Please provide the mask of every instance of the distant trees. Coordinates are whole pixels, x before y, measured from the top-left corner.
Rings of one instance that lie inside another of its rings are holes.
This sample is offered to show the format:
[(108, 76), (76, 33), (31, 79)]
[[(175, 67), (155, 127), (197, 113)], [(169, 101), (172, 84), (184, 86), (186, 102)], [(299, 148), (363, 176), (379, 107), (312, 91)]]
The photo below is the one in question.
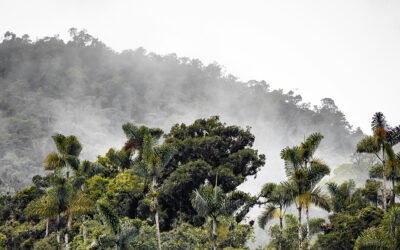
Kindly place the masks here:
[[(323, 100), (319, 106), (314, 109), (302, 101), (302, 96), (292, 91), (274, 90), (264, 81), (255, 81), (243, 82), (228, 74), (216, 63), (206, 65), (197, 59), (179, 57), (174, 54), (160, 56), (141, 48), (119, 52), (114, 51), (85, 30), (69, 29), (70, 39), (64, 41), (57, 35), (34, 39), (26, 35), (20, 36), (8, 31), (0, 43), (0, 113), (0, 161), (2, 166), (0, 174), (4, 175), (5, 188), (10, 186), (12, 192), (29, 185), (30, 178), (41, 170), (40, 167), (51, 146), (47, 136), (55, 130), (63, 129), (61, 124), (75, 124), (79, 121), (79, 126), (72, 126), (70, 131), (79, 137), (83, 133), (100, 145), (104, 135), (109, 136), (122, 124), (129, 120), (142, 124), (154, 124), (158, 126), (164, 126), (174, 119), (187, 119), (195, 114), (204, 117), (214, 114), (219, 114), (229, 120), (246, 121), (265, 136), (264, 140), (268, 140), (297, 138), (310, 129), (317, 130), (324, 134), (328, 145), (338, 154), (346, 155), (352, 148), (361, 135), (353, 133), (344, 116), (332, 100)], [(30, 174), (28, 179), (22, 178), (21, 172)], [(264, 124), (261, 129), (255, 124)], [(268, 133), (271, 129), (275, 133)]]

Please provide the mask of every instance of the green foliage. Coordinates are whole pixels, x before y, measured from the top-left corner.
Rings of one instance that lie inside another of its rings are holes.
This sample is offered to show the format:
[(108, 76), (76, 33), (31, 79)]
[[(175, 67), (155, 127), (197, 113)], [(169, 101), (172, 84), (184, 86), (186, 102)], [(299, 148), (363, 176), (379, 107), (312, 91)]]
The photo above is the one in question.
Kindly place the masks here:
[(49, 235), (49, 236), (42, 239), (40, 239), (34, 243), (34, 245), (33, 249), (36, 250), (55, 250), (59, 249), (59, 248), (56, 243), (56, 235), (57, 234), (53, 233)]
[(386, 249), (390, 250), (399, 249), (400, 245), (400, 208), (397, 206), (390, 209), (390, 211), (386, 213), (382, 221), (379, 226), (371, 227), (366, 230), (358, 237), (354, 247), (354, 249), (358, 250), (365, 249)]
[(218, 184), (225, 193), (233, 190), (242, 183), (243, 183), (247, 176), (256, 174), (264, 164), (265, 160), (265, 155), (259, 155), (256, 150), (251, 149), (255, 139), (248, 129), (244, 130), (237, 126), (228, 126), (220, 121), (218, 117), (212, 117), (208, 119), (198, 119), (192, 125), (181, 124), (177, 124), (172, 127), (169, 134), (165, 134), (165, 143), (178, 151), (171, 160), (165, 167), (162, 173), (161, 181), (159, 202), (168, 214), (167, 224), (172, 224), (173, 221), (178, 219), (178, 210), (188, 215), (188, 219), (192, 218), (192, 222), (199, 223), (196, 213), (192, 208), (189, 197), (192, 191), (198, 188), (205, 182), (214, 183), (217, 177)]
[(96, 175), (86, 180), (84, 185), (84, 189), (88, 196), (90, 198), (94, 201), (96, 201), (100, 199), (106, 193), (107, 187), (111, 179), (109, 178), (105, 178), (99, 175)]
[(0, 234), (0, 248), (5, 249), (6, 249), (7, 241), (7, 236), (1, 233)]
[(342, 183), (340, 186), (333, 182), (327, 183), (327, 188), (331, 196), (332, 203), (333, 207), (333, 211), (338, 212), (343, 211), (351, 202), (351, 197), (353, 193), (355, 188), (355, 184), (353, 180), (350, 180), (350, 181)]
[(96, 205), (97, 205), (97, 209), (104, 223), (108, 226), (109, 226), (113, 233), (116, 235), (118, 234), (120, 230), (120, 226), (119, 219), (115, 212), (112, 210), (111, 206), (104, 201), (98, 201)]
[[(284, 221), (285, 227), (282, 231), (278, 225), (274, 225), (269, 228), (270, 236), (271, 234), (271, 239), (269, 243), (266, 247), (266, 249), (288, 249), (293, 250), (298, 248), (298, 220), (294, 215), (290, 214), (286, 214), (284, 217)], [(326, 221), (321, 218), (311, 218), (310, 221), (310, 234), (313, 235), (320, 233), (322, 229), (322, 224)], [(306, 235), (306, 226), (304, 223), (301, 227), (303, 237), (307, 236)], [(305, 241), (303, 246), (307, 247), (307, 245), (312, 243)]]

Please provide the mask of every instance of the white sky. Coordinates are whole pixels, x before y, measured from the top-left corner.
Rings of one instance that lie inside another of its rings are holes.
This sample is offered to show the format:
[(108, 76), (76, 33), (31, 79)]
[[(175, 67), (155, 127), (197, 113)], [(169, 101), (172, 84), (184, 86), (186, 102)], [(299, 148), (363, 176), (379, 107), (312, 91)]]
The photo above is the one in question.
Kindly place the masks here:
[(293, 90), (302, 95), (304, 100), (313, 104), (319, 104), (319, 100), (325, 97), (333, 98), (352, 124), (358, 126), (368, 133), (372, 114), (377, 111), (383, 111), (391, 125), (400, 125), (399, 102), (396, 97), (400, 89), (400, 1), (377, 0), (293, 1), (261, 1), (207, 0), (196, 1), (184, 0), (137, 1), (74, 0), (38, 0), (34, 1), (0, 0), (0, 35), (9, 30), (19, 35), (27, 33), (34, 39), (59, 34), (63, 38), (67, 38), (67, 31), (70, 27), (83, 28), (115, 50), (134, 49), (141, 46), (150, 51), (162, 54), (175, 53), (179, 56), (184, 56), (201, 59), (205, 63), (217, 62), (225, 67), (226, 71), (244, 80), (254, 79), (267, 81), (275, 89)]

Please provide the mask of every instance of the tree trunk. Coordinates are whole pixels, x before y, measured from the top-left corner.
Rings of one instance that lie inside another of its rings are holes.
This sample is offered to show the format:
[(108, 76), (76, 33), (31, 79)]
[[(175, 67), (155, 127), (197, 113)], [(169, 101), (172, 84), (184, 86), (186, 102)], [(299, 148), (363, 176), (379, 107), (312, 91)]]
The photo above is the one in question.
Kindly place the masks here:
[[(387, 208), (387, 204), (386, 191), (387, 190), (386, 183), (387, 182), (385, 173), (384, 172), (383, 179), (383, 209), (385, 212)], [(384, 170), (385, 172), (385, 167)]]
[(217, 248), (217, 240), (216, 225), (216, 220), (213, 216), (212, 221), (212, 235), (213, 245), (213, 249), (216, 250)]
[(394, 205), (395, 203), (395, 193), (394, 189), (395, 185), (395, 178), (392, 178), (392, 199), (391, 204)]
[(45, 236), (47, 237), (48, 236), (49, 228), (49, 218), (47, 218), (46, 223), (46, 232)]
[[(282, 215), (279, 217), (280, 221), (280, 234), (281, 236), (279, 237), (282, 237), (283, 227), (283, 219)], [(282, 242), (280, 241), (282, 241), (280, 238), (279, 245), (279, 250), (282, 250)]]
[(85, 219), (85, 215), (83, 215), (82, 218), (82, 226), (83, 240), (85, 243), (86, 239), (86, 230)]
[(301, 207), (298, 207), (298, 240), (299, 250), (302, 250), (303, 249), (302, 238), (301, 222)]
[(309, 209), (310, 208), (306, 207), (306, 220), (307, 232), (308, 248), (306, 249), (310, 250), (310, 234), (309, 219)]
[(65, 249), (68, 250), (69, 248), (69, 231), (71, 227), (72, 223), (72, 216), (70, 213), (68, 216), (67, 227), (66, 225), (65, 240)]
[(57, 228), (57, 243), (60, 244), (60, 233), (59, 226), (60, 220), (60, 216), (61, 215), (57, 214), (57, 222), (56, 220)]
[(68, 244), (69, 240), (69, 235), (68, 230), (65, 234), (65, 250), (68, 250), (69, 248), (69, 242)]
[[(156, 212), (155, 215), (156, 227), (157, 233), (158, 249), (161, 250), (161, 243), (160, 228), (159, 224), (158, 209), (157, 198), (155, 195), (154, 199), (155, 203), (155, 208)], [(156, 191), (156, 176), (153, 176), (153, 184), (152, 186), (153, 192)]]

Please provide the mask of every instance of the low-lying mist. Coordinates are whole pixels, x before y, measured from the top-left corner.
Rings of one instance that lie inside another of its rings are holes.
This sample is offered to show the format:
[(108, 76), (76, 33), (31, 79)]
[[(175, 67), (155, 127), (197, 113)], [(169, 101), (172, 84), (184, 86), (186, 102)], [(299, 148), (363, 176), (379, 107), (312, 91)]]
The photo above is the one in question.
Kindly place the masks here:
[(92, 160), (104, 153), (111, 147), (122, 148), (125, 138), (120, 126), (129, 121), (154, 127), (161, 127), (166, 133), (174, 123), (190, 123), (197, 119), (218, 115), (222, 121), (244, 127), (250, 126), (256, 138), (254, 147), (267, 156), (266, 165), (254, 178), (250, 178), (241, 186), (242, 190), (257, 194), (264, 183), (284, 179), (283, 162), (278, 155), (283, 147), (299, 144), (310, 133), (319, 132), (325, 135), (317, 155), (332, 168), (348, 160), (362, 134), (361, 130), (352, 128), (331, 98), (322, 99), (321, 105), (312, 107), (291, 91), (274, 90), (264, 81), (241, 82), (234, 76), (224, 73), (218, 64), (203, 65), (199, 60), (176, 56), (172, 54), (163, 56), (148, 52), (142, 48), (117, 53), (85, 32), (71, 29), (71, 41), (62, 41), (57, 36), (43, 38), (33, 42), (26, 36), (19, 37), (8, 32), (0, 44), (0, 177), (4, 182), (2, 189), (12, 192), (28, 185), (33, 174), (42, 173), (42, 164), (46, 155), (54, 150), (50, 136), (56, 132), (68, 135), (75, 134), (83, 145), (82, 158)]

